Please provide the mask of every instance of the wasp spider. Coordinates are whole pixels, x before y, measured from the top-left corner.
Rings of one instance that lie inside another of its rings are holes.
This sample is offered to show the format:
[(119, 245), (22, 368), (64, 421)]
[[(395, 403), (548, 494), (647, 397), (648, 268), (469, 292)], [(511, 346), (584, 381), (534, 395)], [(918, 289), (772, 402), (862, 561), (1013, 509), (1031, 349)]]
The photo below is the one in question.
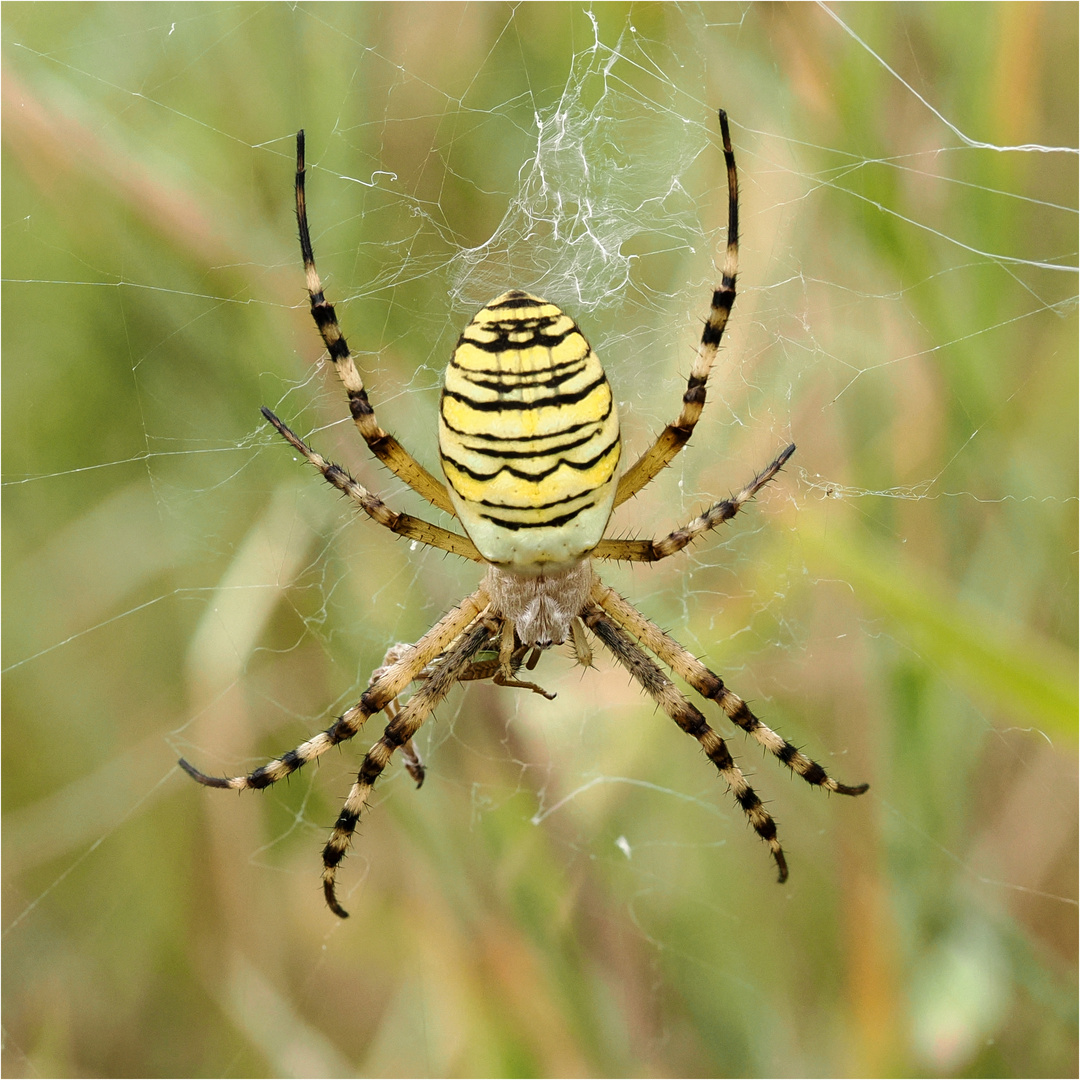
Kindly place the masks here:
[[(731, 755), (724, 740), (664, 672), (663, 664), (807, 782), (844, 795), (860, 795), (869, 785), (845, 786), (758, 719), (723, 680), (599, 579), (593, 560), (655, 562), (677, 553), (705, 533), (735, 516), (781, 469), (796, 447), (789, 445), (741, 491), (660, 540), (603, 538), (612, 510), (643, 489), (678, 454), (694, 430), (705, 403), (707, 381), (736, 293), (738, 214), (736, 171), (726, 115), (719, 112), (729, 200), (726, 261), (688, 380), (680, 414), (630, 468), (618, 476), (622, 448), (615, 402), (602, 366), (574, 320), (553, 304), (523, 291), (511, 290), (489, 302), (464, 329), (447, 367), (439, 414), (439, 450), (445, 484), (419, 464), (377, 421), (361, 376), (317, 275), (305, 207), (304, 135), (297, 135), (296, 208), (312, 315), (344, 386), (355, 425), (375, 456), (428, 502), (459, 520), (466, 536), (391, 509), (338, 466), (316, 453), (266, 407), (261, 412), (291, 446), (370, 517), (396, 534), (480, 563), (486, 568), (481, 585), (413, 645), (394, 645), (357, 703), (324, 731), (246, 776), (217, 779), (181, 760), (180, 764), (199, 783), (216, 788), (266, 788), (357, 734), (369, 716), (385, 710), (390, 722), (365, 757), (323, 852), (326, 903), (340, 918), (347, 915), (336, 898), (335, 876), (373, 786), (397, 749), (418, 785), (425, 774), (412, 740), (423, 722), (456, 683), (480, 678), (545, 694), (538, 685), (516, 678), (522, 666), (532, 669), (543, 650), (570, 639), (579, 664), (590, 666), (589, 630), (684, 732), (696, 738), (773, 857), (782, 883), (789, 874), (774, 822)], [(414, 680), (420, 685), (403, 707), (397, 699)]]

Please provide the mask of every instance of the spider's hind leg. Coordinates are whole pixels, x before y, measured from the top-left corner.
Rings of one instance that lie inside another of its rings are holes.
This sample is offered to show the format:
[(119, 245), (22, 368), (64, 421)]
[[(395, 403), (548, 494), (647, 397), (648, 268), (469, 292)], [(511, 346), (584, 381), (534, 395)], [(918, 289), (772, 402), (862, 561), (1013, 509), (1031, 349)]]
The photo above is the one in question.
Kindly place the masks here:
[(454, 511), (445, 485), (414, 459), (395, 438), (379, 425), (365, 387), (337, 318), (334, 307), (326, 300), (316, 267), (307, 216), (305, 184), (305, 138), (303, 130), (297, 132), (296, 145), (297, 155), (295, 185), (296, 212), (301, 251), (305, 272), (312, 316), (347, 394), (351, 414), (357, 429), (374, 455), (403, 481), (434, 506), (452, 515)]
[(726, 251), (720, 281), (712, 293), (709, 313), (701, 335), (700, 345), (688, 378), (679, 417), (664, 429), (652, 445), (620, 478), (614, 502), (616, 508), (642, 489), (668, 465), (688, 442), (703, 411), (706, 400), (706, 385), (721, 342), (736, 295), (736, 280), (738, 269), (738, 187), (735, 161), (726, 112), (721, 109), (718, 113), (726, 168), (728, 193), (728, 221)]

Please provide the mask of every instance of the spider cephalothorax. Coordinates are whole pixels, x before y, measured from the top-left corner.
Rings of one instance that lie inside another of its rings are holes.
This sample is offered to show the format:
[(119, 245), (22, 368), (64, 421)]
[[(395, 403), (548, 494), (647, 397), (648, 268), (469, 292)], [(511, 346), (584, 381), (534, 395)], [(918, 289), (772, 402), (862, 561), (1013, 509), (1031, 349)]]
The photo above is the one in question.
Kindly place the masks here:
[[(425, 719), (457, 682), (483, 679), (552, 696), (516, 675), (549, 646), (571, 640), (579, 664), (591, 663), (587, 628), (684, 732), (694, 736), (727, 783), (751, 825), (769, 847), (783, 882), (789, 873), (773, 821), (719, 736), (664, 672), (657, 659), (807, 782), (841, 794), (858, 795), (869, 785), (845, 786), (758, 719), (724, 681), (600, 580), (593, 559), (654, 562), (672, 555), (734, 515), (779, 472), (796, 447), (790, 445), (741, 491), (660, 540), (603, 538), (612, 510), (642, 489), (681, 451), (701, 415), (708, 377), (735, 297), (738, 245), (737, 175), (725, 112), (718, 113), (727, 171), (729, 211), (726, 257), (678, 417), (620, 478), (617, 473), (622, 447), (614, 399), (603, 369), (575, 321), (553, 304), (519, 289), (506, 292), (483, 307), (463, 331), (447, 369), (439, 416), (439, 446), (445, 484), (416, 462), (379, 424), (315, 267), (306, 214), (303, 131), (297, 135), (296, 199), (300, 238), (312, 313), (348, 396), (353, 421), (375, 456), (429, 502), (460, 520), (465, 536), (391, 509), (338, 466), (324, 460), (266, 408), (262, 412), (285, 439), (368, 515), (397, 534), (487, 565), (482, 585), (414, 644), (392, 646), (358, 702), (325, 731), (245, 777), (212, 778), (181, 759), (182, 768), (203, 785), (236, 789), (268, 787), (357, 733), (368, 717), (385, 709), (391, 720), (367, 754), (324, 850), (324, 893), (333, 912), (347, 916), (336, 897), (335, 878), (373, 785), (398, 748), (418, 785), (424, 771), (411, 740)], [(397, 699), (414, 680), (421, 685), (402, 707)]]

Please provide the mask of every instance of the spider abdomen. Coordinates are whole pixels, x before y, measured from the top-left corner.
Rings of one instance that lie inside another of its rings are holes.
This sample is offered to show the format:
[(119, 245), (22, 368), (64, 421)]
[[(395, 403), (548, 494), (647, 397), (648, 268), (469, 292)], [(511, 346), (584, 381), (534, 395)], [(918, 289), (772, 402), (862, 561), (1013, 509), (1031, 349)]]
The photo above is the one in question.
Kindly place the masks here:
[(452, 504), (467, 533), (487, 561), (530, 574), (580, 560), (599, 543), (612, 509), (621, 446), (616, 405), (603, 369), (574, 320), (554, 305), (523, 291), (510, 291), (489, 302), (463, 331), (446, 372), (439, 417), (440, 456)]

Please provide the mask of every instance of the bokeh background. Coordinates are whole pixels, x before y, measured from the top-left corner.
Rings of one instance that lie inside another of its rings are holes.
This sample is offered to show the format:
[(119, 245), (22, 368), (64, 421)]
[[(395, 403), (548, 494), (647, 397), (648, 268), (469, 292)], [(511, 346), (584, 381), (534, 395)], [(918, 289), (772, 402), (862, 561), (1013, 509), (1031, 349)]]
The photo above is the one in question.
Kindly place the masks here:
[[(1076, 1075), (1077, 5), (1048, 5), (58, 4), (3, 6), (4, 1075), (43, 1075)], [(741, 290), (698, 434), (674, 467), (617, 515), (620, 534), (654, 535), (741, 485), (789, 440), (800, 447), (790, 466), (742, 519), (665, 565), (605, 576), (715, 668), (769, 721), (846, 781), (872, 784), (862, 799), (824, 798), (720, 724), (779, 822), (793, 874), (780, 888), (764, 851), (699, 751), (603, 658), (585, 674), (553, 650), (535, 672), (557, 701), (479, 684), (455, 691), (420, 738), (430, 777), (418, 793), (398, 766), (383, 781), (340, 878), (348, 922), (322, 907), (318, 853), (373, 730), (276, 790), (240, 797), (196, 788), (174, 765), (181, 753), (214, 772), (243, 772), (319, 730), (356, 699), (390, 643), (414, 639), (476, 582), (476, 568), (404, 544), (351, 512), (265, 428), (257, 409), (267, 403), (394, 505), (418, 513), (418, 500), (366, 456), (307, 313), (292, 210), (293, 132), (308, 129), (311, 213), (319, 264), (385, 424), (433, 468), (440, 369), (474, 308), (509, 285), (539, 289), (578, 317), (616, 385), (632, 454), (676, 411), (724, 238), (726, 198), (714, 108), (731, 114), (743, 196)]]

